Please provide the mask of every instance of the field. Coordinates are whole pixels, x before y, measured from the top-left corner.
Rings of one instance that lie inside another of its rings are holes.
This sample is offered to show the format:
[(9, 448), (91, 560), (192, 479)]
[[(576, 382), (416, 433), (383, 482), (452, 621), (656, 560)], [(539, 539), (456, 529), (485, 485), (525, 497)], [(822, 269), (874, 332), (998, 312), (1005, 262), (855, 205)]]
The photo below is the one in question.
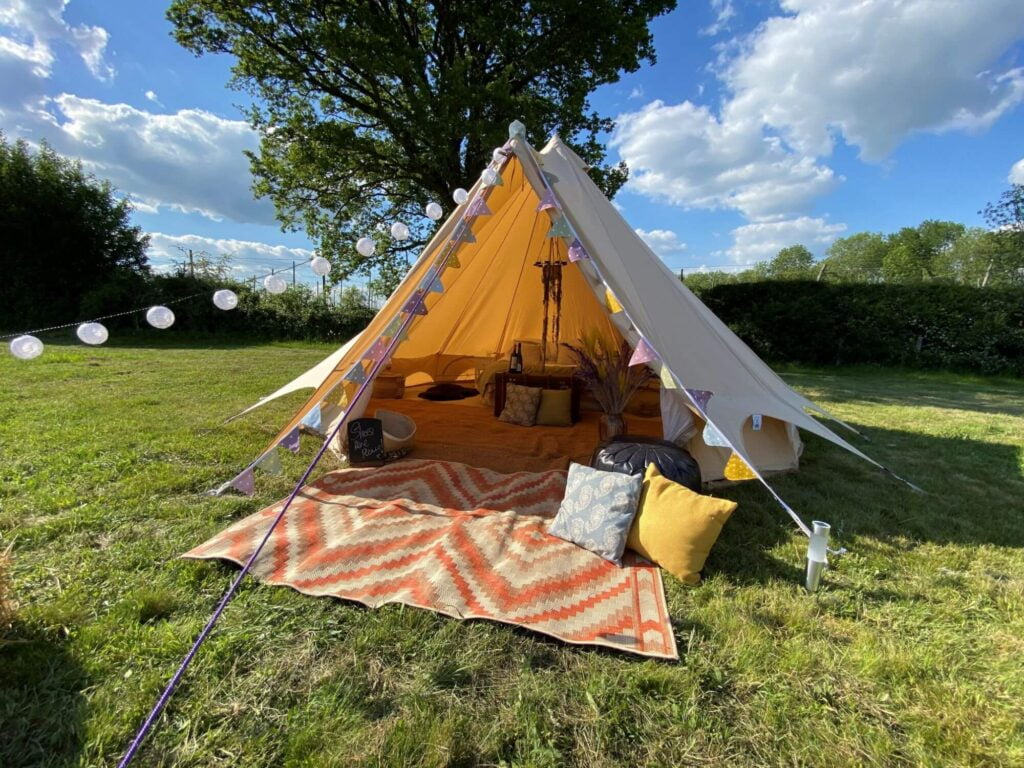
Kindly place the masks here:
[[(228, 609), (141, 754), (140, 765), (209, 766), (390, 765), (398, 766), (831, 765), (1024, 765), (1024, 381), (932, 373), (794, 368), (781, 371), (790, 383), (864, 431), (870, 442), (853, 441), (928, 491), (918, 495), (832, 445), (809, 438), (801, 473), (776, 479), (776, 488), (805, 517), (829, 520), (847, 554), (836, 560), (822, 591), (810, 597), (801, 588), (805, 542), (762, 488), (747, 484), (723, 492), (741, 503), (709, 560), (705, 584), (690, 590), (667, 578), (668, 598), (682, 657), (676, 664), (568, 647), (503, 625), (456, 621), (396, 605), (375, 611), (248, 582)], [(177, 555), (290, 490), (287, 479), (258, 476), (256, 498), (202, 495), (250, 461), (297, 402), (287, 398), (223, 429), (216, 424), (323, 357), (326, 346), (198, 344), (190, 346), (51, 347), (31, 364), (0, 356), (0, 553), (12, 542), (13, 597), (20, 603), (13, 628), (0, 628), (0, 766), (110, 765), (115, 762), (235, 572), (222, 564), (177, 560)], [(316, 448), (311, 439), (285, 465), (285, 477), (296, 478)]]

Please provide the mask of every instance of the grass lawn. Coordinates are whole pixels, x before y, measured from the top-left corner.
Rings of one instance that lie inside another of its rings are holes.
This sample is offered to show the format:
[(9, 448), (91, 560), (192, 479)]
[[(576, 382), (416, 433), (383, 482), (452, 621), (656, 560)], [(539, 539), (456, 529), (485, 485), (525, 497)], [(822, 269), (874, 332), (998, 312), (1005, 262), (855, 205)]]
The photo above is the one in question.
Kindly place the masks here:
[[(188, 674), (137, 764), (176, 766), (420, 765), (585, 766), (636, 765), (1024, 765), (1024, 381), (909, 372), (784, 369), (789, 382), (866, 433), (865, 450), (929, 491), (920, 496), (828, 443), (808, 438), (801, 473), (776, 479), (776, 488), (804, 517), (827, 519), (848, 553), (835, 563), (821, 592), (811, 597), (801, 589), (805, 542), (763, 489), (749, 483), (723, 492), (741, 503), (709, 560), (706, 583), (692, 590), (665, 579), (682, 661), (667, 663), (566, 646), (507, 626), (454, 620), (395, 605), (375, 610), (246, 582)], [(51, 347), (30, 364), (0, 354), (0, 551), (13, 541), (13, 589), (20, 606), (13, 629), (0, 631), (0, 766), (109, 765), (116, 760), (236, 571), (219, 563), (179, 561), (177, 555), (290, 490), (287, 479), (258, 476), (256, 498), (203, 496), (255, 456), (298, 401), (287, 398), (221, 430), (212, 427), (325, 355), (324, 345)], [(299, 456), (286, 458), (286, 477), (296, 478), (316, 447), (307, 439)]]

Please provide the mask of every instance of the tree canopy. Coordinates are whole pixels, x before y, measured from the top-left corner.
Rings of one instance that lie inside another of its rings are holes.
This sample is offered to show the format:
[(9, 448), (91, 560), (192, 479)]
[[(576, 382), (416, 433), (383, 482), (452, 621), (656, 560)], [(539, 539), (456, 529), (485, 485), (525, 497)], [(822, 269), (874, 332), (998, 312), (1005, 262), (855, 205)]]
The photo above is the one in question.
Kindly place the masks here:
[(87, 295), (108, 289), (114, 281), (139, 278), (149, 271), (145, 252), (149, 241), (139, 228), (129, 224), (130, 203), (117, 197), (111, 185), (84, 172), (80, 164), (55, 154), (45, 143), (34, 153), (23, 140), (12, 144), (0, 133), (0, 241), (4, 256), (4, 278), (0, 283), (0, 327), (14, 332), (31, 326), (65, 322), (77, 316)]
[[(522, 3), (403, 0), (173, 0), (168, 13), (178, 42), (196, 54), (227, 53), (234, 57), (232, 85), (255, 98), (248, 117), (261, 136), (259, 152), (250, 156), (258, 194), (271, 197), (284, 227), (301, 227), (340, 268), (338, 277), (370, 266), (349, 244), (366, 233), (376, 233), (380, 248), (370, 264), (393, 276), (406, 255), (421, 245), (432, 227), (423, 221), (423, 206), (430, 198), (449, 205), (454, 188), (469, 186), (507, 136), (507, 125), (517, 118), (526, 124), (531, 142), (541, 143), (555, 130), (591, 165), (591, 175), (611, 195), (627, 180), (625, 165), (606, 165), (599, 135), (612, 129), (612, 121), (590, 109), (590, 92), (655, 58), (648, 22), (675, 7), (675, 0), (538, 0)], [(414, 237), (400, 246), (388, 242), (381, 227), (398, 218), (413, 227)]]

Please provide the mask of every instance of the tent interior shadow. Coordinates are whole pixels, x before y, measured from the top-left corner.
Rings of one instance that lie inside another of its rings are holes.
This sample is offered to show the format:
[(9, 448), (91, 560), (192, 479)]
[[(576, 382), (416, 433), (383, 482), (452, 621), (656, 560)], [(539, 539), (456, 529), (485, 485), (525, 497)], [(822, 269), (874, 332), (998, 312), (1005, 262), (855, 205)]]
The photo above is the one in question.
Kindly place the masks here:
[(52, 635), (29, 630), (16, 623), (11, 631), (0, 639), (0, 763), (5, 768), (17, 768), (21, 766), (78, 766), (84, 742), (86, 703), (82, 691), (88, 685), (86, 673), (68, 651), (64, 642)]

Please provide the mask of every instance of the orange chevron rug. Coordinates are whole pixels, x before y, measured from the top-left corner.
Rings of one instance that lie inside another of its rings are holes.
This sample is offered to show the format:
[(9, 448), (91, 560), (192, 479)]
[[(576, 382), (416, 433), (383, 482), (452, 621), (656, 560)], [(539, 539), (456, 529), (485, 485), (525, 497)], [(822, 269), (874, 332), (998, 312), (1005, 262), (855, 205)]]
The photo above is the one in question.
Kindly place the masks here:
[[(555, 515), (565, 489), (566, 472), (504, 474), (452, 462), (405, 460), (380, 468), (336, 470), (304, 488), (252, 568), (253, 575), (269, 584), (289, 586), (305, 594), (354, 600), (371, 607), (398, 602), (462, 619), (481, 618), (517, 625), (575, 644), (592, 644), (651, 657), (678, 659), (677, 650), (668, 615), (660, 570), (635, 558), (620, 568), (581, 548), (547, 534), (547, 521)], [(199, 559), (225, 559), (240, 565), (248, 558), (280, 507), (281, 502), (238, 522), (183, 557)]]

